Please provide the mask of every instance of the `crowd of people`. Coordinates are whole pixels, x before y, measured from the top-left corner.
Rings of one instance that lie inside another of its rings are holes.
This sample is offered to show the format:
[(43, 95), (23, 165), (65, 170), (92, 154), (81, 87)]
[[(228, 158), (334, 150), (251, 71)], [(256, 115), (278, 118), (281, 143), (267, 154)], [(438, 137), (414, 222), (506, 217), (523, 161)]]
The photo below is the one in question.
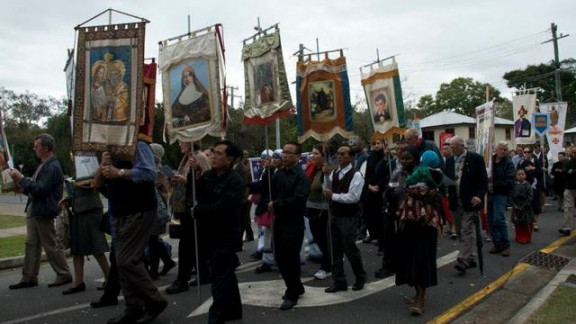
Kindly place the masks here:
[[(177, 276), (164, 293), (177, 294), (189, 290), (190, 286), (210, 284), (213, 300), (208, 317), (208, 323), (221, 323), (242, 318), (242, 303), (235, 270), (241, 264), (236, 253), (242, 250), (243, 240), (255, 240), (249, 208), (255, 203), (255, 221), (258, 225), (258, 245), (251, 257), (260, 261), (256, 274), (278, 270), (286, 287), (280, 306), (281, 311), (292, 309), (306, 290), (301, 278), (301, 266), (304, 256), (305, 231), (309, 231), (320, 252), (320, 268), (313, 274), (317, 280), (332, 279), (325, 293), (336, 293), (350, 289), (344, 269), (344, 256), (350, 263), (354, 278), (351, 290), (363, 290), (368, 278), (357, 241), (377, 243), (383, 265), (373, 273), (378, 279), (396, 274), (396, 284), (414, 287), (416, 295), (403, 298), (413, 316), (422, 315), (425, 306), (426, 289), (438, 285), (436, 254), (439, 235), (446, 234), (459, 241), (459, 253), (454, 268), (461, 275), (478, 266), (478, 240), (482, 240), (481, 217), (485, 212), (492, 247), (488, 253), (509, 256), (511, 252), (507, 209), (514, 228), (516, 244), (530, 243), (534, 231), (538, 231), (538, 221), (547, 187), (552, 188), (565, 219), (559, 231), (563, 235), (571, 235), (576, 197), (576, 158), (576, 146), (560, 153), (550, 171), (555, 185), (546, 184), (548, 162), (539, 145), (519, 146), (510, 153), (506, 142), (496, 143), (492, 160), (492, 173), (488, 174), (483, 157), (467, 148), (464, 139), (455, 135), (443, 143), (441, 150), (432, 142), (424, 139), (411, 127), (393, 149), (386, 139), (373, 138), (367, 151), (358, 137), (344, 143), (321, 143), (314, 146), (305, 166), (298, 164), (303, 150), (299, 143), (288, 141), (281, 150), (264, 150), (260, 156), (264, 171), (258, 180), (251, 182), (245, 153), (236, 144), (225, 140), (202, 152), (196, 143), (180, 142), (182, 159), (175, 173), (168, 176), (161, 164), (164, 153), (162, 145), (138, 141), (133, 161), (115, 159), (109, 152), (103, 152), (91, 186), (71, 186), (66, 199), (62, 199), (64, 179), (54, 152), (55, 140), (50, 134), (37, 135), (33, 147), (41, 163), (32, 177), (24, 177), (17, 169), (9, 172), (28, 199), (26, 252), (21, 281), (9, 289), (37, 287), (41, 248), (45, 251), (57, 278), (49, 287), (73, 284), (63, 294), (77, 293), (87, 289), (83, 279), (84, 255), (94, 255), (106, 279), (102, 297), (91, 305), (96, 308), (117, 304), (120, 290), (125, 298), (125, 312), (107, 323), (150, 323), (164, 311), (168, 303), (153, 281), (177, 266), (171, 255), (171, 247), (161, 239), (171, 218), (180, 223), (171, 235), (179, 238)], [(71, 209), (70, 244), (73, 257), (74, 277), (70, 272), (63, 250), (58, 248), (54, 218), (60, 214), (59, 208)], [(108, 264), (104, 253), (110, 249), (102, 232), (107, 230), (113, 236)], [(99, 194), (108, 197), (108, 211), (104, 213)]]

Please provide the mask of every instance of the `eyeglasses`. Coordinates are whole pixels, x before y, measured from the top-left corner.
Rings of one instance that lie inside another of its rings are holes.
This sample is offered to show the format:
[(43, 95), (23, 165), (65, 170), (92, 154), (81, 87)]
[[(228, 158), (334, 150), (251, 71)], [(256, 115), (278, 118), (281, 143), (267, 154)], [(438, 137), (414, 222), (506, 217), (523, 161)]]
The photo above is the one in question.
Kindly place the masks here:
[(532, 153), (532, 151), (524, 151), (524, 153)]
[(286, 154), (292, 154), (296, 155), (299, 153), (294, 152), (284, 151), (281, 153)]

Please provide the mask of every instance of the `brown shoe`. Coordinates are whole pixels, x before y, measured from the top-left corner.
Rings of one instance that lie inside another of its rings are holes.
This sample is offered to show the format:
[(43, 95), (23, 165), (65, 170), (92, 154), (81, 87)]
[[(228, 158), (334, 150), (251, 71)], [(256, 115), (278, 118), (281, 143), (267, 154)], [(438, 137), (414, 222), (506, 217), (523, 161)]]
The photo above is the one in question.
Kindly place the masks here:
[(502, 252), (503, 250), (504, 249), (500, 246), (496, 245), (494, 245), (492, 249), (489, 250), (489, 253), (492, 254), (498, 254)]
[(507, 248), (502, 249), (501, 255), (506, 257), (510, 256), (510, 249), (509, 247)]

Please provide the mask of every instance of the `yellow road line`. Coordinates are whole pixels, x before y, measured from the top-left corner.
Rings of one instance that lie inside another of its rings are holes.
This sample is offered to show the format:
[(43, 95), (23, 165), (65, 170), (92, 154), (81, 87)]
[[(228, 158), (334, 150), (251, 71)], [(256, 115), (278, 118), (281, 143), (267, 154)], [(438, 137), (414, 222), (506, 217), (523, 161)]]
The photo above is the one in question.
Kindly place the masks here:
[(528, 263), (520, 263), (496, 280), (485, 287), (473, 295), (467, 298), (447, 311), (428, 322), (428, 324), (435, 324), (448, 323), (453, 320), (467, 309), (475, 304), (505, 284), (509, 280), (522, 272), (530, 266)]
[(571, 235), (563, 237), (557, 240), (551, 244), (547, 247), (540, 250), (541, 252), (549, 254), (550, 253), (551, 253), (559, 247), (564, 244), (568, 241), (575, 237), (576, 237), (576, 231), (574, 231)]

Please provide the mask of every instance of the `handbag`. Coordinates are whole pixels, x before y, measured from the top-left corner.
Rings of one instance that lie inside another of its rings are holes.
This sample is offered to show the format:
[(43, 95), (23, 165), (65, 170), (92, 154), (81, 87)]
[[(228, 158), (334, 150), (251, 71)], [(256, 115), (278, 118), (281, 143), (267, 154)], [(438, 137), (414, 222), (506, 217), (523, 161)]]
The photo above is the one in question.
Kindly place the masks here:
[(259, 215), (256, 218), (258, 226), (269, 227), (271, 227), (272, 223), (272, 219), (273, 215), (268, 211), (266, 211)]

